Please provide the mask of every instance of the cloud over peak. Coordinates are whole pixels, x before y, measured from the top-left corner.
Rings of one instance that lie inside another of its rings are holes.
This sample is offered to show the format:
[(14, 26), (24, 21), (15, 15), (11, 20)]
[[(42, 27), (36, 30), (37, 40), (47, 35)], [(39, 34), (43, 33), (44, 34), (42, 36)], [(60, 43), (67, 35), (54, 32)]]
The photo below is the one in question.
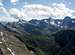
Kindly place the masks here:
[(59, 17), (70, 16), (72, 17), (73, 15), (72, 14), (75, 10), (73, 10), (69, 8), (67, 8), (65, 4), (61, 3), (60, 4), (54, 3), (51, 5), (53, 6), (54, 14), (57, 18), (58, 15)]
[(23, 17), (25, 20), (38, 19), (49, 18), (47, 17), (60, 18), (61, 19), (65, 17), (66, 16), (74, 17), (75, 13), (75, 10), (69, 9), (71, 8), (66, 7), (66, 5), (62, 3), (56, 4), (58, 3), (53, 3), (52, 6), (48, 6), (39, 4), (34, 4), (24, 5), (22, 9), (21, 7), (21, 10), (19, 10), (15, 8), (10, 9), (10, 13), (19, 17)]
[[(62, 3), (59, 3), (59, 4), (57, 3), (53, 3), (52, 6), (45, 6), (45, 5), (41, 5), (41, 4), (30, 4), (30, 5), (26, 5), (22, 8), (22, 11), (25, 15), (28, 16), (28, 18), (35, 18), (35, 17), (49, 17), (50, 16), (55, 18), (62, 18), (66, 16), (70, 16), (71, 17), (75, 16), (72, 14), (73, 13), (75, 12), (75, 10), (73, 10), (67, 7), (66, 7), (66, 5)], [(27, 17), (26, 17), (27, 18)], [(39, 18), (38, 19), (39, 19)]]

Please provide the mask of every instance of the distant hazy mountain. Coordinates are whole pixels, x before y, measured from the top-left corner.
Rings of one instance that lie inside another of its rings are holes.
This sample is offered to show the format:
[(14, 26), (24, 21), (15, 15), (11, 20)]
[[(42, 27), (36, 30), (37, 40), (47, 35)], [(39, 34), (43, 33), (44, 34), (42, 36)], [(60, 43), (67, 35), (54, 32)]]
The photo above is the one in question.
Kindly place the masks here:
[(5, 25), (5, 22), (1, 22), (1, 23), (9, 28), (15, 30), (13, 31), (17, 31), (14, 29), (18, 29), (18, 30), (32, 34), (36, 34), (34, 35), (38, 34), (36, 35), (40, 34), (39, 35), (43, 34), (44, 35), (49, 34), (56, 31), (60, 29), (65, 29), (63, 28), (70, 29), (74, 29), (75, 25), (74, 27), (75, 23), (74, 24), (75, 20), (74, 19), (70, 19), (72, 18), (67, 16), (62, 20), (58, 19), (51, 19), (53, 18), (48, 19), (36, 20), (38, 19), (33, 19), (29, 21), (26, 21), (21, 19), (17, 22), (7, 22)]

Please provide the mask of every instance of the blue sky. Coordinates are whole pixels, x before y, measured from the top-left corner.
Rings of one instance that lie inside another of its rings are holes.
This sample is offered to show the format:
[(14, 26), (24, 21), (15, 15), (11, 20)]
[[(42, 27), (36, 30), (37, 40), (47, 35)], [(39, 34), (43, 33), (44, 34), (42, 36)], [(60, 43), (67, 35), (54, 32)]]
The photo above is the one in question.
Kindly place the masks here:
[(23, 17), (27, 20), (30, 20), (36, 18), (40, 19), (43, 18), (41, 17), (46, 18), (45, 16), (49, 16), (48, 17), (50, 16), (56, 18), (60, 18), (60, 19), (66, 16), (68, 16), (75, 17), (75, 0), (0, 0), (0, 4), (3, 4), (3, 8), (6, 10), (9, 10), (9, 12), (5, 12), (10, 15), (11, 14), (21, 17)]
[[(26, 4), (24, 3), (33, 4), (41, 4), (50, 6), (52, 3), (63, 3), (68, 7), (72, 9), (75, 9), (75, 5), (74, 7), (75, 3), (75, 0), (18, 0), (16, 3), (15, 7), (20, 8), (24, 5)], [(3, 0), (3, 3), (5, 7), (9, 8), (14, 7), (13, 4), (9, 1), (11, 0)]]

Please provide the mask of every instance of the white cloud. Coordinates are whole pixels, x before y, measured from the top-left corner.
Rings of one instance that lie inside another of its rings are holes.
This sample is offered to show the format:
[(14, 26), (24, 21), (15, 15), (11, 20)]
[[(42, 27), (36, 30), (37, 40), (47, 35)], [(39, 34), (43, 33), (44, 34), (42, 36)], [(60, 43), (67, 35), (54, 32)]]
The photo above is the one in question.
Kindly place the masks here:
[(10, 16), (10, 15), (4, 7), (0, 7), (0, 13), (4, 13), (8, 16)]
[(37, 18), (40, 19), (37, 17), (41, 17), (45, 18), (50, 16), (53, 17), (58, 18), (62, 18), (66, 16), (74, 17), (72, 16), (75, 16), (71, 13), (75, 13), (75, 10), (73, 10), (69, 8), (67, 8), (65, 4), (61, 3), (60, 4), (54, 3), (53, 2), (52, 6), (47, 6), (38, 4), (34, 4), (26, 5), (22, 8), (22, 13), (26, 15), (24, 16), (26, 19), (27, 20), (28, 19), (29, 20), (33, 18)]
[[(18, 20), (10, 16), (10, 15), (6, 8), (2, 7), (0, 7), (0, 21), (7, 22), (19, 21)], [(10, 20), (11, 20), (12, 21), (10, 21)]]
[(24, 13), (16, 8), (13, 8), (9, 9), (10, 16), (11, 15), (13, 15), (13, 17), (17, 17), (22, 18), (23, 17), (27, 17)]
[(16, 5), (16, 2), (19, 0), (10, 0), (10, 2), (14, 5)]
[(39, 5), (35, 4), (31, 4), (33, 5), (25, 5), (22, 10), (22, 12), (26, 15), (23, 17), (25, 17), (27, 21), (27, 19), (30, 20), (32, 18), (39, 18), (37, 17), (42, 18), (47, 18), (45, 17), (50, 16), (53, 10), (52, 8), (47, 6), (41, 5), (37, 4)]
[(75, 10), (73, 10), (69, 8), (66, 7), (65, 4), (61, 3), (60, 4), (54, 3), (52, 4), (53, 8), (54, 12), (53, 10), (53, 15), (57, 17), (59, 16), (60, 17), (71, 16), (72, 18), (73, 15), (72, 14)]
[(10, 0), (12, 4), (13, 3), (14, 3), (18, 1), (19, 0)]
[(2, 0), (0, 0), (0, 6), (3, 6)]
[(0, 1), (0, 6), (4, 6), (3, 5)]
[(65, 4), (61, 3), (60, 4), (54, 3), (53, 2), (52, 6), (47, 6), (38, 4), (34, 4), (26, 5), (22, 8), (20, 9), (22, 10), (19, 10), (15, 8), (11, 8), (9, 12), (11, 12), (9, 13), (18, 17), (22, 17), (26, 20), (27, 20), (36, 19), (34, 18), (39, 19), (48, 18), (50, 16), (54, 18), (61, 18), (61, 19), (66, 16), (74, 17), (75, 15), (75, 10), (73, 10), (69, 8), (66, 7)]
[(16, 15), (17, 17), (20, 12), (19, 10), (15, 8), (11, 8), (9, 11), (9, 13), (12, 15)]

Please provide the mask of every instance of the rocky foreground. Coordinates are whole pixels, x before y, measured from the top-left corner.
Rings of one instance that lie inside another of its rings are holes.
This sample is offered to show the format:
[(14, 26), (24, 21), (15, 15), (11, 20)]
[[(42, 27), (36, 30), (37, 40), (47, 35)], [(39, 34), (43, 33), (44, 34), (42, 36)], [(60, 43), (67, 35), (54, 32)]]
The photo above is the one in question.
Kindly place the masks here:
[(24, 43), (22, 43), (18, 38), (14, 37), (18, 35), (15, 33), (3, 30), (0, 30), (0, 55), (33, 55), (26, 47)]

